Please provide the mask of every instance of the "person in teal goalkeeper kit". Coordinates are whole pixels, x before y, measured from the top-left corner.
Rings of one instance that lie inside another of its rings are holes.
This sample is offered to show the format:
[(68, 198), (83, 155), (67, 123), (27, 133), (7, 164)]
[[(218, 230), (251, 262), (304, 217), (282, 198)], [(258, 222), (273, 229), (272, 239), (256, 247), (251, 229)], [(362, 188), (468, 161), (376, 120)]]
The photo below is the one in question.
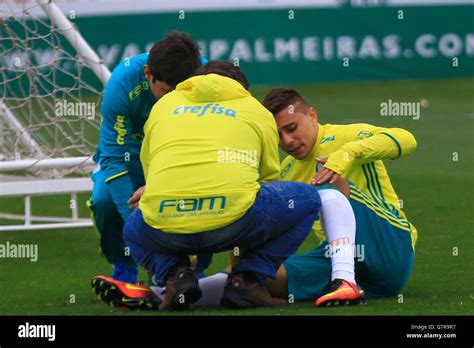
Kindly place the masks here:
[(121, 62), (114, 70), (106, 86), (101, 110), (102, 116), (99, 144), (94, 159), (96, 167), (92, 175), (94, 185), (91, 198), (88, 203), (93, 215), (96, 226), (100, 234), (100, 248), (108, 262), (115, 266), (112, 275), (113, 279), (134, 283), (138, 281), (137, 265), (126, 248), (122, 236), (124, 223), (132, 211), (127, 201), (139, 187), (145, 185), (143, 173), (139, 158), (143, 133), (143, 128), (152, 107), (159, 98), (175, 88), (177, 84), (191, 76), (198, 67), (207, 62), (199, 53), (199, 47), (187, 34), (179, 32), (171, 32), (153, 46), (149, 53), (143, 53)]

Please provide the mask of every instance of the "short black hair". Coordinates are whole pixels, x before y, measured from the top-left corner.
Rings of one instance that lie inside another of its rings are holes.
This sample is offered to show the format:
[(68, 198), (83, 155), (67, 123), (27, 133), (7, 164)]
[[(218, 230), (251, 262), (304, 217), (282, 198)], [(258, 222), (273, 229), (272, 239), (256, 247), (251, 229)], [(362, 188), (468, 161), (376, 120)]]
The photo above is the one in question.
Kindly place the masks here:
[(202, 65), (199, 47), (192, 39), (189, 35), (183, 32), (173, 31), (164, 36), (161, 40), (154, 44), (150, 51), (147, 64), (153, 79), (165, 82), (173, 88), (179, 83), (192, 76), (196, 69)]
[(241, 84), (247, 91), (249, 87), (249, 83), (245, 75), (239, 67), (229, 62), (225, 61), (211, 61), (206, 64), (202, 65), (201, 67), (197, 69), (194, 75), (205, 75), (213, 73), (216, 74), (231, 78), (235, 80)]
[(294, 89), (288, 88), (274, 88), (266, 95), (262, 103), (274, 116), (284, 109), (291, 105), (293, 105), (298, 102), (301, 103), (299, 107), (303, 109), (304, 112), (306, 112), (309, 106), (305, 99)]

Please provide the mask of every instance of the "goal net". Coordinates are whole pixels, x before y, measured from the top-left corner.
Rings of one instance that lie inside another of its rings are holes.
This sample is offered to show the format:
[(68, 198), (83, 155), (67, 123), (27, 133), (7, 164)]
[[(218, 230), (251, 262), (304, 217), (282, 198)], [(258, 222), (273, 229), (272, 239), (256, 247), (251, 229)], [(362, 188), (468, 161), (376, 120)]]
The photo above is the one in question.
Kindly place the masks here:
[(100, 121), (100, 106), (104, 86), (110, 75), (109, 71), (79, 33), (73, 22), (73, 16), (66, 17), (51, 0), (23, 1), (8, 1), (0, 1), (0, 172), (21, 170), (31, 172), (42, 178), (64, 176), (73, 172), (90, 172), (91, 158), (97, 144)]

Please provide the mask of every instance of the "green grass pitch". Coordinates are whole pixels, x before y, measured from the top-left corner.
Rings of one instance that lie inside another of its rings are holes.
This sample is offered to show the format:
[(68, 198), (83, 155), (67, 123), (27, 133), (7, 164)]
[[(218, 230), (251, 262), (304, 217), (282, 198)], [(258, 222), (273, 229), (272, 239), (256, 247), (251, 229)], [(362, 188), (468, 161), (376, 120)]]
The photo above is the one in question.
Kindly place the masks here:
[[(391, 127), (403, 127), (413, 132), (418, 142), (418, 149), (410, 158), (386, 163), (395, 188), (403, 202), (406, 213), (419, 231), (414, 270), (407, 286), (402, 292), (403, 298), (397, 297), (369, 301), (364, 306), (318, 309), (310, 302), (295, 303), (283, 308), (233, 311), (216, 308), (195, 308), (184, 313), (171, 313), (171, 315), (412, 315), (474, 315), (474, 279), (471, 274), (474, 263), (474, 217), (474, 101), (474, 79), (453, 80), (413, 81), (307, 85), (294, 86), (317, 108), (321, 123), (347, 123), (362, 122)], [(79, 229), (13, 232), (0, 232), (0, 243), (38, 244), (39, 258), (36, 263), (25, 259), (0, 259), (0, 314), (7, 315), (170, 315), (170, 313), (132, 313), (118, 311), (99, 302), (92, 293), (89, 283), (92, 276), (99, 274), (110, 275), (112, 268), (99, 253), (97, 231), (91, 229)], [(408, 117), (380, 117), (380, 103), (390, 100), (407, 102), (426, 99), (428, 105), (422, 109), (419, 121)], [(69, 198), (60, 196), (33, 198), (33, 214), (69, 214)], [(23, 213), (22, 199), (1, 199), (0, 206), (2, 212)], [(227, 255), (219, 254), (214, 260), (208, 274), (220, 270), (226, 265)], [(81, 216), (87, 216), (88, 212), (85, 206), (87, 195), (80, 195)], [(269, 88), (254, 88), (253, 94), (261, 100)], [(317, 242), (311, 236), (300, 250), (312, 249)]]

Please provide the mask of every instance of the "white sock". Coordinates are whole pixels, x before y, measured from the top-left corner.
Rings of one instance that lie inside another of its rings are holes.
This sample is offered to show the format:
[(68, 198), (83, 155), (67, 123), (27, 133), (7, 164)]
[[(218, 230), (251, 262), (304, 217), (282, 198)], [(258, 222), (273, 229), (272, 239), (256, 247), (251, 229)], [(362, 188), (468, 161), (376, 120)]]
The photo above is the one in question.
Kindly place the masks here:
[(228, 278), (229, 274), (224, 272), (220, 272), (210, 276), (206, 277), (199, 280), (199, 285), (202, 292), (202, 297), (196, 303), (196, 305), (220, 305), (220, 301), (223, 295), (224, 290), (224, 286)]
[[(228, 274), (224, 272), (220, 272), (210, 276), (206, 277), (199, 280), (199, 286), (202, 292), (202, 297), (195, 304), (201, 306), (210, 305), (219, 305), (223, 294), (224, 288), (225, 283), (228, 277)], [(165, 288), (153, 286), (149, 288), (162, 300), (165, 292)]]
[(160, 300), (163, 300), (165, 291), (165, 289), (164, 287), (154, 286), (150, 286), (150, 288), (154, 293)]
[(354, 213), (348, 200), (342, 193), (337, 190), (331, 189), (318, 190), (322, 201), (321, 216), (321, 225), (329, 244), (329, 255), (331, 255), (332, 269), (332, 280), (339, 278), (355, 284), (354, 259), (354, 248), (356, 229), (356, 225)]

